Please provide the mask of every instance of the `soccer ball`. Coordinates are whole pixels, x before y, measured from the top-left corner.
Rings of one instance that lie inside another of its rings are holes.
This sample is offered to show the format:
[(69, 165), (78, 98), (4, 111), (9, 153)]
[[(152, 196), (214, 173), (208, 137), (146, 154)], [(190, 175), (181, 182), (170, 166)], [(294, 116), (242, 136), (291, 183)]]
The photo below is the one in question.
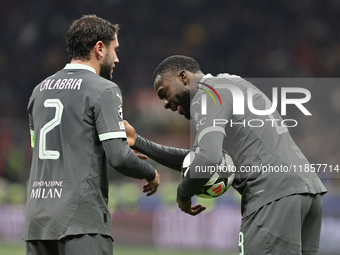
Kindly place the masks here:
[[(226, 192), (231, 186), (233, 182), (235, 175), (231, 170), (227, 172), (223, 171), (223, 179), (220, 172), (216, 171), (206, 184), (195, 194), (199, 197), (206, 198), (215, 198), (220, 196)], [(188, 172), (191, 164), (195, 157), (196, 152), (190, 151), (185, 157), (183, 161), (181, 171), (183, 179)], [(225, 150), (223, 150), (222, 157), (222, 161), (220, 165), (219, 165), (221, 169), (231, 169), (234, 165), (232, 158), (228, 154)]]

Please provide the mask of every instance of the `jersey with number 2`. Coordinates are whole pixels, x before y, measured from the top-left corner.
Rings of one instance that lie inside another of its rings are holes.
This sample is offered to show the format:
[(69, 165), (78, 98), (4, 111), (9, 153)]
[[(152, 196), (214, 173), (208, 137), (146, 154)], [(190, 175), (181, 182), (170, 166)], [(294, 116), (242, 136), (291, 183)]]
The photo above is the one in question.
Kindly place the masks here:
[(105, 154), (100, 141), (115, 138), (126, 138), (122, 115), (122, 98), (120, 89), (114, 83), (95, 74), (94, 69), (79, 65), (69, 64), (65, 68), (45, 80), (34, 89), (28, 105), (29, 123), (32, 141), (33, 153), (28, 189), (26, 211), (25, 240), (33, 240), (60, 239), (68, 235), (95, 233), (110, 236), (110, 214), (107, 206), (108, 194), (108, 183)]

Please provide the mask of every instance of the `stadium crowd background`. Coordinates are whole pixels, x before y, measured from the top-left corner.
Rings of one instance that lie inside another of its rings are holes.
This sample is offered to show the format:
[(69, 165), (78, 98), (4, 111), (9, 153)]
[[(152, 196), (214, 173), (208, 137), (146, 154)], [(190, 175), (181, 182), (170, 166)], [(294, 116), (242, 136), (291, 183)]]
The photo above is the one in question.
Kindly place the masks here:
[[(314, 84), (305, 87), (312, 92), (312, 100), (307, 106), (314, 116), (302, 118), (297, 127), (290, 129), (292, 136), (310, 161), (316, 163), (340, 164), (339, 130), (340, 124), (340, 86), (323, 86), (320, 78), (337, 79), (340, 75), (340, 31), (338, 27), (340, 20), (340, 1), (321, 1), (310, 0), (290, 1), (279, 0), (241, 1), (175, 0), (171, 1), (105, 0), (72, 0), (68, 1), (22, 0), (5, 0), (0, 2), (0, 110), (1, 114), (0, 129), (0, 209), (7, 205), (23, 206), (25, 201), (25, 188), (29, 172), (31, 153), (26, 107), (32, 90), (41, 80), (59, 70), (69, 61), (65, 47), (65, 34), (72, 21), (84, 14), (95, 14), (122, 26), (119, 36), (120, 48), (118, 54), (120, 62), (115, 69), (113, 80), (121, 87), (124, 99), (124, 118), (134, 125), (138, 132), (149, 139), (173, 146), (189, 147), (189, 126), (183, 117), (163, 109), (162, 103), (154, 93), (151, 78), (154, 70), (160, 61), (169, 55), (180, 54), (191, 56), (199, 62), (204, 73), (216, 74), (223, 72), (254, 78), (287, 78), (291, 77), (316, 78)], [(181, 180), (179, 174), (156, 165), (162, 176), (162, 188), (155, 198), (143, 199), (137, 191), (141, 183), (127, 179), (114, 172), (110, 173), (112, 184), (110, 205), (113, 211), (126, 208), (129, 213), (152, 210), (161, 201), (174, 206), (176, 183)], [(334, 201), (340, 202), (340, 173), (333, 172), (322, 176), (333, 200), (324, 204), (335, 218), (340, 218), (340, 210)], [(5, 229), (0, 221), (0, 239), (6, 238)], [(231, 192), (226, 201), (239, 199)], [(143, 207), (136, 210), (136, 202)], [(268, 92), (268, 88), (261, 88)]]

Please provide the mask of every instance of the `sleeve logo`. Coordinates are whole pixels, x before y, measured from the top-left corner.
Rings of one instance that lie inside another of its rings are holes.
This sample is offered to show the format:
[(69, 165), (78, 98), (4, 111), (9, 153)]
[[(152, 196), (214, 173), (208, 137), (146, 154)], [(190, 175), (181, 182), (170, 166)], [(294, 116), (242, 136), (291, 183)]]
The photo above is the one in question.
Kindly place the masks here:
[(121, 130), (125, 130), (125, 126), (123, 121), (119, 122), (118, 121), (119, 127)]
[(118, 110), (118, 114), (121, 118), (122, 120), (123, 118), (123, 114), (122, 105), (119, 105)]

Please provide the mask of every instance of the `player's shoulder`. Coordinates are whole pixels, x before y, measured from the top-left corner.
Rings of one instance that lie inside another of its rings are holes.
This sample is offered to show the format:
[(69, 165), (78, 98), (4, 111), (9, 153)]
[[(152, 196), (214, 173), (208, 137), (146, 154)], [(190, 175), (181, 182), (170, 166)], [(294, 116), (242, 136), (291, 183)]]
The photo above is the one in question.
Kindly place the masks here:
[(51, 75), (40, 81), (38, 85), (35, 86), (32, 92), (31, 97), (32, 98), (34, 98), (36, 96), (37, 92), (39, 92), (41, 89), (42, 85), (46, 83), (46, 81), (53, 79), (54, 79), (54, 78), (60, 71), (57, 72)]
[[(104, 78), (97, 74), (93, 68), (86, 65), (81, 64), (77, 64), (71, 63), (72, 64), (67, 64), (61, 71), (60, 69), (60, 74), (61, 78), (70, 78), (82, 80), (82, 87), (88, 89), (86, 90), (91, 90), (95, 91), (100, 92), (104, 90), (115, 88), (118, 88), (117, 84), (116, 84), (110, 80)], [(64, 77), (69, 75), (70, 73), (72, 77)]]
[(95, 80), (90, 81), (90, 83), (88, 83), (88, 90), (86, 94), (90, 99), (91, 102), (96, 105), (97, 104), (103, 104), (103, 102), (110, 102), (114, 98), (119, 98), (118, 102), (119, 101), (122, 102), (122, 95), (121, 91), (119, 87), (116, 83), (112, 81), (102, 77), (96, 74), (92, 74), (94, 75)]
[(95, 83), (91, 83), (94, 85), (94, 89), (100, 93), (98, 94), (106, 93), (111, 91), (112, 92), (120, 92), (120, 88), (119, 87), (116, 83), (112, 81), (95, 74), (93, 75), (97, 76), (96, 81)]
[(103, 85), (102, 87), (106, 89), (108, 88), (109, 89), (113, 88), (116, 89), (118, 88), (119, 89), (118, 85), (114, 82), (105, 78), (102, 77), (98, 75), (94, 74), (96, 77), (97, 75), (98, 82)]
[(218, 84), (238, 84), (247, 83), (247, 81), (243, 78), (240, 76), (232, 74), (226, 73), (221, 73), (215, 76), (209, 76), (206, 78), (204, 83), (209, 84), (210, 84), (213, 86), (214, 86)]
[(205, 80), (205, 84), (207, 84), (218, 91), (218, 93), (226, 94), (235, 93), (241, 93), (239, 92), (245, 93), (249, 88), (256, 89), (257, 89), (257, 87), (249, 81), (247, 79), (243, 78), (240, 76), (227, 73), (222, 73), (215, 76), (210, 77)]

